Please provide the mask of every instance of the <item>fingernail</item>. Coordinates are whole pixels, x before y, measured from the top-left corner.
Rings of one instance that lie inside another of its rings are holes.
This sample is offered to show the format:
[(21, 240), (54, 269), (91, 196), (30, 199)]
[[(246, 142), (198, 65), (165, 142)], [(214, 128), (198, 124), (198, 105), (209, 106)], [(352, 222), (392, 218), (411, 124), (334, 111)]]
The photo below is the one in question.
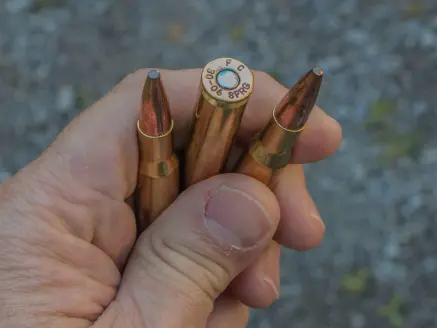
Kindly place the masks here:
[(264, 254), (263, 263), (263, 281), (268, 285), (275, 295), (275, 299), (278, 299), (280, 295), (280, 276), (279, 267), (280, 249), (279, 245), (275, 242), (271, 240), (271, 243), (267, 250)]
[(249, 248), (255, 245), (265, 237), (271, 230), (273, 222), (264, 206), (256, 199), (252, 196), (238, 189), (222, 186), (210, 194), (205, 207), (205, 224), (210, 233), (220, 242), (236, 249), (244, 249)]
[(326, 115), (327, 120), (326, 118), (325, 121), (325, 125), (331, 125), (331, 128), (336, 129), (339, 127), (339, 124), (337, 120), (336, 120), (332, 117), (328, 115)]
[(321, 226), (323, 231), (327, 230), (326, 229), (326, 227), (323, 221), (320, 216), (321, 215), (316, 214), (312, 214), (311, 216), (317, 223), (318, 224)]
[(276, 299), (278, 299), (280, 295), (279, 289), (277, 285), (273, 280), (268, 277), (266, 277), (263, 279), (265, 283), (269, 285), (269, 286), (272, 290), (276, 296)]

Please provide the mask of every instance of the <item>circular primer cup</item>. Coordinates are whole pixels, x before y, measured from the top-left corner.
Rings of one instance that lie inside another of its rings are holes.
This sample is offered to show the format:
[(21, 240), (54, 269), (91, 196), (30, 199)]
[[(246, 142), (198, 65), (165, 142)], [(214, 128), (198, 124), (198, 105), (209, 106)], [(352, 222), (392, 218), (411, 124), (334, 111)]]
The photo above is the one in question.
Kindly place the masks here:
[(216, 59), (207, 64), (202, 71), (201, 82), (201, 91), (205, 99), (213, 105), (224, 108), (235, 108), (244, 105), (253, 91), (254, 79), (252, 72), (245, 64), (235, 59), (226, 57)]

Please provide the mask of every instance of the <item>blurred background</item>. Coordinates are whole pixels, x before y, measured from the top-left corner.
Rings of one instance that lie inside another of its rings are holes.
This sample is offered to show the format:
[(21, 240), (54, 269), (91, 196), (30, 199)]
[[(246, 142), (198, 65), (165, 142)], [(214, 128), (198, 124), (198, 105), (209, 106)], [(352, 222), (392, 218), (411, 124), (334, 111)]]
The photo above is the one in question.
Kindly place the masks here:
[(327, 238), (318, 250), (305, 253), (283, 252), (282, 297), (271, 308), (253, 312), (250, 328), (287, 328), (342, 327), (437, 328), (437, 235), (436, 224), (437, 202), (437, 135), (436, 125), (437, 91), (437, 5), (435, 0), (223, 0), (219, 1), (179, 0), (142, 1), (138, 0), (0, 0), (0, 181), (13, 174), (37, 156), (71, 119), (106, 92), (126, 74), (143, 67), (185, 68), (202, 66), (215, 56), (230, 56), (238, 58), (253, 68), (266, 71), (287, 86), (291, 86), (306, 70), (315, 65), (323, 66), (326, 74), (319, 105), (343, 124), (344, 141), (338, 153), (328, 160), (307, 166), (309, 187), (327, 224)]

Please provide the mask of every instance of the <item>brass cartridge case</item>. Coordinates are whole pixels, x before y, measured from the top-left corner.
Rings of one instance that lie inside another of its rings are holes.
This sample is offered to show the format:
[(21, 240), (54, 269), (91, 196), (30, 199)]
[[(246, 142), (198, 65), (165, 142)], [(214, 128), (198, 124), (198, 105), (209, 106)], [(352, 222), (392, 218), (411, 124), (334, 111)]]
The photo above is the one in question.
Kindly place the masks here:
[(189, 186), (218, 174), (222, 171), (231, 146), (239, 126), (249, 98), (253, 90), (254, 81), (252, 72), (244, 63), (232, 58), (220, 58), (214, 60), (206, 65), (201, 74), (200, 95), (196, 105), (194, 116), (194, 122), (191, 139), (186, 156), (185, 184)]
[(249, 151), (245, 154), (237, 165), (236, 172), (250, 176), (271, 187), (274, 182), (274, 177), (277, 172), (289, 164), (295, 144), (300, 133), (305, 129), (308, 118), (313, 109), (319, 93), (323, 75), (322, 69), (317, 67), (307, 72), (285, 95), (274, 109), (272, 114), (272, 118), (265, 129), (255, 137)]
[(136, 193), (135, 194), (135, 210), (137, 221), (138, 234), (144, 231), (177, 197), (179, 193), (179, 162), (174, 152), (172, 134), (174, 126), (174, 121), (172, 120), (168, 100), (158, 71), (154, 70), (149, 72), (143, 89), (142, 100), (142, 107), (140, 113), (140, 117), (137, 123), (137, 132), (139, 152), (139, 162)]
[(160, 215), (177, 197), (179, 193), (179, 163), (177, 158), (173, 151), (173, 145), (171, 133), (173, 129), (173, 122), (172, 127), (167, 134), (157, 137), (152, 137), (147, 135), (142, 132), (138, 125), (137, 133), (139, 141), (139, 161), (137, 197), (138, 201), (137, 213), (138, 219), (138, 229), (142, 231)]

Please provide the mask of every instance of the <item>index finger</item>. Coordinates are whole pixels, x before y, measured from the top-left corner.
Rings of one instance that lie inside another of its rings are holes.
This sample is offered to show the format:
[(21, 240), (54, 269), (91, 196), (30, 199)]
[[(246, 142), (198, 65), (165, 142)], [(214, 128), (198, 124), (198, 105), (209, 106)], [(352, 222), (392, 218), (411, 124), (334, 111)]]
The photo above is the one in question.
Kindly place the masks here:
[[(163, 82), (167, 92), (172, 111), (173, 118), (176, 123), (175, 127), (176, 147), (181, 148), (187, 144), (195, 106), (199, 93), (201, 69), (186, 69), (182, 70), (161, 70)], [(340, 144), (342, 134), (340, 125), (317, 106), (311, 114), (307, 124), (307, 128), (301, 133), (296, 144), (293, 159), (293, 163), (303, 163), (317, 161), (329, 156), (337, 150)], [(245, 111), (237, 137), (241, 141), (247, 143), (254, 134), (262, 129), (272, 117), (272, 111), (275, 106), (288, 90), (268, 74), (260, 71), (254, 71), (254, 89)], [(128, 77), (120, 86), (134, 90), (139, 95), (148, 71), (148, 68), (137, 72)], [(135, 118), (137, 118), (137, 108)], [(139, 100), (139, 96), (135, 98)]]
[[(56, 139), (47, 154), (56, 154), (57, 161), (50, 160), (50, 167), (57, 167), (64, 174), (65, 160), (69, 164), (71, 178), (97, 190), (111, 190), (118, 193), (114, 196), (128, 197), (135, 188), (138, 157), (136, 123), (139, 117), (142, 89), (149, 69), (143, 69), (129, 75), (110, 92), (71, 122)], [(164, 85), (167, 91), (175, 126), (175, 139), (177, 147), (182, 148), (188, 142), (195, 104), (199, 95), (200, 69), (190, 69), (186, 70), (161, 70)], [(340, 125), (319, 109), (315, 109), (312, 113), (305, 129), (300, 135), (295, 148), (293, 162), (300, 163), (321, 160), (335, 151), (340, 144), (341, 134)], [(242, 120), (241, 127), (236, 138), (247, 142), (252, 134), (265, 126), (271, 117), (273, 108), (287, 90), (267, 74), (255, 71), (255, 85), (254, 90)]]

